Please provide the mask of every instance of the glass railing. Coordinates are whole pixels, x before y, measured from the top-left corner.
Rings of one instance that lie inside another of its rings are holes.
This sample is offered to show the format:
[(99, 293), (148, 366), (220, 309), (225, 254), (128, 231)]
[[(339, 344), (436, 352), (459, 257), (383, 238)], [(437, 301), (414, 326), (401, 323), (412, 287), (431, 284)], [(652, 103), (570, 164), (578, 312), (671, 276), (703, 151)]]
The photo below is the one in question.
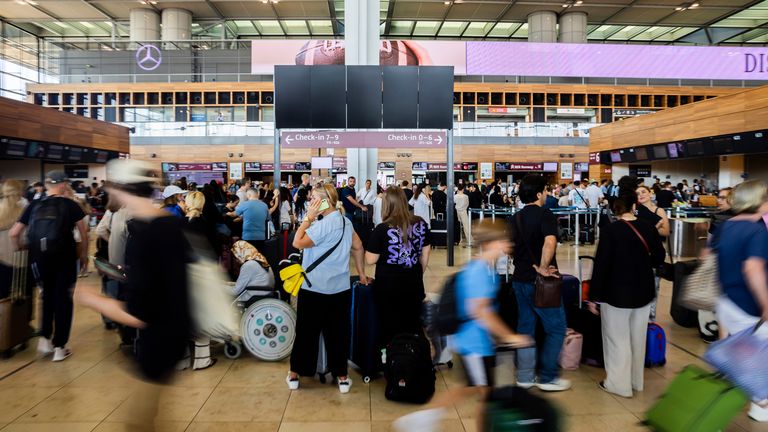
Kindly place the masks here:
[[(133, 136), (144, 137), (185, 136), (191, 137), (210, 136), (274, 136), (274, 122), (216, 122), (149, 122), (121, 123), (132, 129)], [(454, 135), (464, 137), (588, 137), (590, 128), (599, 125), (595, 123), (524, 123), (520, 122), (506, 123), (455, 122)]]

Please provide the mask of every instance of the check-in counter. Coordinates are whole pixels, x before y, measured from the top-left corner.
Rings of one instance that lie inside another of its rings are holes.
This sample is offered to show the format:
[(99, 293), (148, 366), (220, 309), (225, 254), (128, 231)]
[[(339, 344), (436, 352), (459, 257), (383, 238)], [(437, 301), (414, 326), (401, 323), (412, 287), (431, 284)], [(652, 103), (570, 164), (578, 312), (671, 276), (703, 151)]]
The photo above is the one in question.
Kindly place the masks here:
[(706, 247), (707, 236), (710, 223), (710, 219), (706, 218), (670, 218), (670, 245), (671, 249), (670, 254), (674, 257), (695, 257), (699, 256), (701, 250)]

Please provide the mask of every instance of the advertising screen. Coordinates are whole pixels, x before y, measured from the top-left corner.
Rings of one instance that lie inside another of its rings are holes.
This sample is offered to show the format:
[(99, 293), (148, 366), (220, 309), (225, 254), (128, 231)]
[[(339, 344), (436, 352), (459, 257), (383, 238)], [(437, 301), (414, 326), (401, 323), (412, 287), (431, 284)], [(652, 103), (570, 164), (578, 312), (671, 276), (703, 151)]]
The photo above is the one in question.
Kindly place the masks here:
[(455, 166), (454, 170), (465, 171), (477, 171), (478, 169), (478, 163), (476, 162), (462, 162), (459, 166)]
[(30, 158), (43, 158), (45, 155), (45, 145), (41, 143), (35, 142), (28, 142), (26, 156)]
[(575, 172), (588, 172), (589, 170), (589, 164), (587, 163), (576, 163), (574, 168)]
[(669, 157), (668, 154), (668, 150), (666, 145), (655, 145), (653, 148), (653, 153), (654, 159), (665, 159)]
[(644, 147), (634, 148), (635, 152), (636, 160), (640, 161), (644, 161), (649, 159), (648, 156), (647, 148)]
[(428, 169), (428, 163), (426, 162), (413, 162), (412, 166), (412, 170), (427, 171)]
[(621, 153), (618, 151), (613, 151), (610, 153), (611, 161), (612, 162), (616, 163), (621, 162)]
[(260, 171), (261, 169), (261, 163), (257, 162), (247, 162), (243, 165), (245, 166), (245, 171), (250, 172), (256, 171)]
[(225, 172), (228, 170), (227, 163), (228, 162), (215, 162), (211, 164), (211, 169), (212, 171), (221, 172)]
[(315, 169), (333, 169), (333, 157), (311, 157), (311, 166)]
[(379, 162), (378, 165), (378, 169), (383, 170), (383, 169), (390, 170), (394, 170), (395, 168), (395, 162)]
[(294, 169), (297, 171), (311, 171), (312, 167), (312, 166), (311, 162), (296, 162), (294, 165)]
[(108, 154), (106, 151), (96, 151), (96, 162), (99, 163), (106, 163)]
[(677, 143), (669, 143), (671, 144), (667, 144), (668, 153), (669, 157), (673, 159), (681, 157)]
[(557, 172), (558, 170), (558, 163), (556, 162), (545, 162), (543, 165), (543, 172)]

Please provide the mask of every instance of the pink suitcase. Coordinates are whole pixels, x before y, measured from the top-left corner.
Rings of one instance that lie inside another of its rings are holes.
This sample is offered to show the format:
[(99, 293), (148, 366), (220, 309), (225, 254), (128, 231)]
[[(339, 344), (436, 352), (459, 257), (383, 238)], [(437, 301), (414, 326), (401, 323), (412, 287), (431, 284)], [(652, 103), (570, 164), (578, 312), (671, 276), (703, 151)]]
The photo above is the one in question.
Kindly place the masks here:
[(580, 364), (582, 352), (583, 338), (581, 334), (568, 327), (562, 350), (560, 354), (559, 363), (561, 368), (567, 370), (577, 370)]

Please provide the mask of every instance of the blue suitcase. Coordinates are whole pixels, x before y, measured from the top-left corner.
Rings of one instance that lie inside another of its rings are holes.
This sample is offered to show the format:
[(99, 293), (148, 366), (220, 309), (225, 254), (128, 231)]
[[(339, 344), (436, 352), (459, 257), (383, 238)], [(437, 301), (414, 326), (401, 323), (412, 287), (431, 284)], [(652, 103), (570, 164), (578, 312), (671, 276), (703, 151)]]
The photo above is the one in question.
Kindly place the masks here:
[(563, 302), (563, 305), (567, 306), (572, 305), (579, 305), (580, 303), (581, 284), (578, 278), (572, 275), (566, 274), (562, 274), (562, 285), (561, 290)]
[(376, 349), (379, 336), (379, 325), (377, 306), (374, 299), (374, 290), (373, 283), (366, 285), (361, 284), (358, 277), (354, 275), (351, 279), (352, 290), (351, 325), (351, 344), (349, 352), (349, 359), (360, 372), (365, 383), (369, 382), (379, 374), (383, 368), (380, 350)]

